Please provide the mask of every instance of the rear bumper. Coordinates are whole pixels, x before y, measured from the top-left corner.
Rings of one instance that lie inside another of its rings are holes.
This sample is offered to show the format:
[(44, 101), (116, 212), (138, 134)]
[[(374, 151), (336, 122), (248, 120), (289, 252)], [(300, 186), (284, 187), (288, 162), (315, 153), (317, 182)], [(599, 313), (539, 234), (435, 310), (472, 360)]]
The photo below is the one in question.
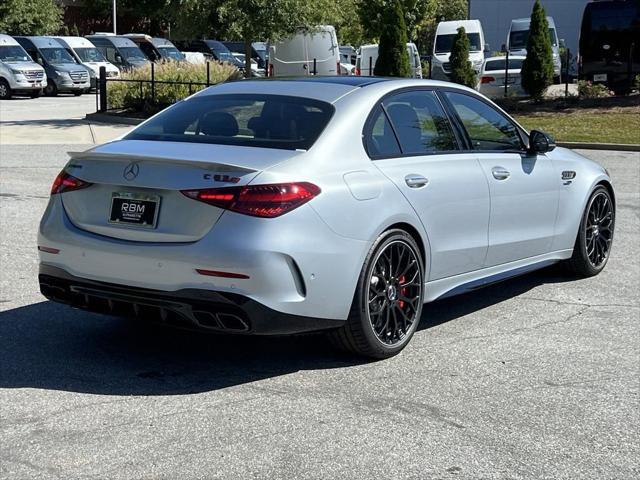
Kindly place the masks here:
[[(304, 205), (282, 217), (267, 220), (228, 212), (222, 215), (213, 228), (198, 240), (189, 242), (147, 242), (118, 239), (81, 230), (71, 222), (64, 209), (61, 197), (65, 194), (52, 196), (40, 225), (38, 245), (59, 250), (55, 254), (44, 251), (38, 252), (41, 263), (61, 269), (78, 278), (120, 286), (125, 289), (136, 288), (168, 292), (178, 292), (193, 289), (217, 293), (241, 295), (275, 311), (294, 316), (343, 320), (347, 318), (363, 260), (370, 247), (368, 242), (348, 239), (334, 234), (309, 206)], [(249, 278), (236, 278), (202, 275), (197, 269), (239, 273)]]
[(40, 263), (39, 272), (40, 292), (50, 300), (88, 311), (118, 316), (156, 321), (177, 327), (221, 332), (263, 335), (281, 335), (317, 331), (339, 327), (345, 322), (338, 320), (299, 316), (277, 312), (251, 299), (239, 294), (197, 289), (185, 289), (171, 292), (125, 286), (95, 281), (74, 276), (63, 269)]

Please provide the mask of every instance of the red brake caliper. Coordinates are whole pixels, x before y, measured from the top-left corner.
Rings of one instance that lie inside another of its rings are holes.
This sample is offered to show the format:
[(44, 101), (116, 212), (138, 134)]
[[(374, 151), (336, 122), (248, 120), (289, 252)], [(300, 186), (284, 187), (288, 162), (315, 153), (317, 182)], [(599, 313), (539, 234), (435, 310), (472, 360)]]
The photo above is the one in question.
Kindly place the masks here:
[[(406, 296), (406, 287), (401, 287), (400, 290), (400, 295), (402, 296)], [(404, 275), (399, 278), (399, 283), (400, 285), (404, 283), (405, 283), (406, 280)], [(405, 302), (402, 300), (398, 300), (398, 304), (401, 309), (404, 308)]]

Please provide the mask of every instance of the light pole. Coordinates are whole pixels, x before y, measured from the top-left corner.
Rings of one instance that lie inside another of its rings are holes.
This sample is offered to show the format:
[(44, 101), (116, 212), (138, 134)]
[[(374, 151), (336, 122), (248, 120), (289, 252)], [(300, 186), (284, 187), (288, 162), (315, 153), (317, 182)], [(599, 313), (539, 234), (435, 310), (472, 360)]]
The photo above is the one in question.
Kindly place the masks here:
[(112, 2), (113, 8), (113, 32), (115, 36), (117, 34), (117, 30), (116, 11), (116, 0), (113, 0), (113, 4)]

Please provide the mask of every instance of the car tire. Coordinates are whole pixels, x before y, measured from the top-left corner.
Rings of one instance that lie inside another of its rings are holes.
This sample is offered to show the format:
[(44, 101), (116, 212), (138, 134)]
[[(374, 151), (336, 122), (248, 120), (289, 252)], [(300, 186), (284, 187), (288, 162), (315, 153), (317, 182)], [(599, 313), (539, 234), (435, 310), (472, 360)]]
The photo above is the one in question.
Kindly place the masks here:
[(389, 358), (399, 353), (409, 342), (419, 324), (424, 295), (424, 265), (419, 248), (412, 236), (405, 231), (396, 229), (386, 232), (378, 238), (368, 253), (361, 271), (349, 315), (345, 325), (329, 333), (329, 340), (338, 348), (359, 355), (377, 359)]
[(41, 90), (37, 90), (30, 93), (30, 95), (31, 98), (36, 98), (40, 97), (40, 96), (42, 92)]
[(609, 191), (604, 186), (598, 186), (592, 193), (583, 213), (572, 256), (569, 260), (565, 261), (565, 265), (571, 273), (584, 277), (595, 276), (603, 270), (608, 261), (613, 239), (615, 223), (615, 207)]
[(81, 91), (74, 91), (73, 94), (75, 96), (81, 96), (83, 92)]
[(47, 96), (57, 96), (58, 92), (58, 91), (57, 87), (53, 81), (49, 81), (46, 86), (44, 90), (44, 94)]
[(0, 79), (0, 100), (8, 100), (12, 98), (12, 92), (9, 83), (4, 79)]

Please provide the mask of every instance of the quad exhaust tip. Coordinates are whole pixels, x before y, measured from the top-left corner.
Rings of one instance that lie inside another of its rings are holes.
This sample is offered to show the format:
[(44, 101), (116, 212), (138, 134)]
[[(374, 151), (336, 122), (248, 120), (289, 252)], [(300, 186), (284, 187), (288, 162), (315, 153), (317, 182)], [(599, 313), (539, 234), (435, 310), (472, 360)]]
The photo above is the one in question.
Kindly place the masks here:
[(249, 331), (249, 326), (245, 320), (235, 314), (227, 313), (215, 313), (199, 310), (195, 310), (192, 312), (194, 318), (199, 326), (203, 328), (219, 330), (229, 330), (239, 332), (245, 332)]

